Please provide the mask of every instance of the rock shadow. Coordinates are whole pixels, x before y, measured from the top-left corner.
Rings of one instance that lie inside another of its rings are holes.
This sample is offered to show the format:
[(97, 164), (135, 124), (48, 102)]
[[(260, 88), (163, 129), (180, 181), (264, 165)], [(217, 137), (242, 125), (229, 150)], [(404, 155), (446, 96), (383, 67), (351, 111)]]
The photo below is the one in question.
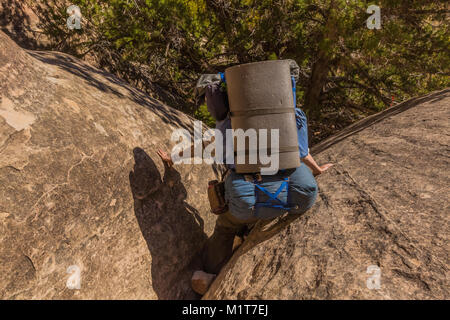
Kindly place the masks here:
[[(139, 89), (133, 87), (123, 80), (108, 72), (96, 68), (78, 59), (67, 54), (51, 51), (52, 52), (40, 51), (26, 51), (29, 55), (44, 63), (56, 66), (84, 80), (92, 86), (104, 92), (113, 94), (121, 98), (128, 98), (140, 105), (149, 109), (157, 115), (164, 123), (174, 125), (185, 129), (192, 133), (193, 129), (183, 120), (181, 116), (182, 112), (173, 110), (165, 106), (158, 101)], [(155, 87), (155, 91), (163, 98), (165, 97), (163, 92)], [(123, 88), (124, 92), (122, 94), (117, 87)]]
[(162, 178), (155, 163), (147, 153), (142, 148), (135, 148), (133, 152), (135, 161), (134, 169), (130, 173), (130, 186), (133, 194), (135, 214), (143, 236), (146, 242), (152, 258), (151, 268), (152, 286), (159, 299), (200, 299), (198, 295), (194, 293), (190, 287), (190, 279), (194, 271), (201, 267), (199, 255), (207, 237), (203, 230), (204, 223), (197, 210), (185, 202), (188, 193), (181, 180), (180, 174), (174, 169), (164, 164), (164, 174)]

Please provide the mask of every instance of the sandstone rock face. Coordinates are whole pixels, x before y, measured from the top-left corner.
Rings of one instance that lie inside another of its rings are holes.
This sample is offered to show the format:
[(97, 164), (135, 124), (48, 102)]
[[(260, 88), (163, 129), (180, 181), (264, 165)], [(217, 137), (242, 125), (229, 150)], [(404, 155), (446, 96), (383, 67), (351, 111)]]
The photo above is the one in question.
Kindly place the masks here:
[[(413, 99), (360, 122), (312, 149), (319, 163), (332, 162), (336, 165), (326, 174), (318, 178), (320, 192), (317, 203), (309, 212), (299, 217), (285, 216), (267, 223), (259, 223), (218, 276), (203, 299), (449, 299), (449, 184), (449, 150), (450, 89)], [(370, 266), (379, 267), (380, 278)]]
[[(192, 119), (152, 99), (109, 74), (98, 70), (67, 55), (47, 52), (27, 52), (21, 49), (4, 34), (0, 32), (0, 299), (170, 299), (197, 298), (189, 286), (191, 276), (196, 266), (192, 262), (207, 236), (212, 233), (215, 217), (210, 213), (205, 190), (209, 179), (216, 178), (210, 165), (179, 165), (173, 170), (167, 170), (155, 152), (160, 145), (169, 151), (173, 145), (170, 141), (172, 130), (179, 128), (192, 129)], [(76, 283), (80, 284), (80, 290), (69, 289)]]

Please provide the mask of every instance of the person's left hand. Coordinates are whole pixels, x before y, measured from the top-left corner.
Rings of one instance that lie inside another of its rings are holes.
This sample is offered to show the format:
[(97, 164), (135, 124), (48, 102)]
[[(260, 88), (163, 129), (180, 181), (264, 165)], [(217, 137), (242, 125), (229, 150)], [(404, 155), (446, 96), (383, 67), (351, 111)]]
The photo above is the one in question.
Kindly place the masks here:
[(172, 167), (174, 163), (173, 162), (170, 156), (166, 152), (161, 149), (158, 149), (157, 153), (160, 157), (162, 161), (166, 163), (169, 167)]

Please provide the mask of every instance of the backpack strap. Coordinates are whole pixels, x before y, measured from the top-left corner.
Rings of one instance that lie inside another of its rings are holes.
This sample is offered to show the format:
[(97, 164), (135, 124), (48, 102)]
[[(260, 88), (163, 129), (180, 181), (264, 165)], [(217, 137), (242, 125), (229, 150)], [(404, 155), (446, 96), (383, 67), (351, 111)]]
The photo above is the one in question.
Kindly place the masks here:
[(292, 86), (293, 92), (294, 108), (295, 108), (297, 104), (296, 103), (296, 84), (295, 77), (293, 76), (291, 76)]
[(225, 74), (223, 72), (219, 72), (220, 77), (222, 82), (226, 84)]
[[(278, 197), (279, 195), (285, 188), (288, 193), (288, 188), (289, 178), (284, 178), (282, 183), (278, 189), (274, 194), (270, 192), (259, 184), (259, 182), (255, 178), (253, 182), (255, 186), (255, 196), (256, 200), (255, 205), (255, 210), (258, 210), (258, 208), (263, 207), (277, 208), (278, 209), (287, 210), (289, 211), (295, 207), (290, 206), (289, 203), (281, 201)], [(265, 202), (259, 202), (258, 191), (259, 190), (261, 191), (269, 197), (269, 200)]]

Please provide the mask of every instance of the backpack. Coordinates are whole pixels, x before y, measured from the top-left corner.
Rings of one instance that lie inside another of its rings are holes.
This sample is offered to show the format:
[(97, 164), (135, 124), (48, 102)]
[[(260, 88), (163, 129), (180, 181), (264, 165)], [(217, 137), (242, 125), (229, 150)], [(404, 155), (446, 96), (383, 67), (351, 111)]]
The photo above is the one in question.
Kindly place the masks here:
[[(207, 107), (209, 112), (216, 121), (221, 121), (227, 116), (229, 111), (228, 98), (226, 91), (223, 87), (226, 82), (225, 75), (222, 71), (216, 74), (205, 74), (201, 75), (197, 82), (194, 92), (194, 96), (197, 103), (202, 102), (205, 96), (207, 99)], [(299, 66), (293, 59), (287, 59), (290, 66), (290, 72), (293, 85), (294, 104), (296, 100), (295, 83), (299, 78)]]
[(217, 121), (224, 120), (227, 116), (229, 111), (228, 98), (226, 91), (222, 88), (220, 84), (210, 84), (205, 88), (205, 92), (207, 108), (212, 117)]
[[(232, 170), (228, 171), (223, 182), (211, 181), (209, 185), (208, 194), (210, 199), (211, 211), (217, 215), (229, 210), (237, 219), (246, 220), (256, 217), (262, 219), (271, 219), (287, 212), (294, 214), (300, 214), (312, 207), (317, 195), (317, 184), (310, 170), (304, 164), (294, 169), (280, 170), (276, 175), (259, 175), (239, 174)], [(216, 75), (208, 75), (209, 78), (203, 77), (199, 81), (198, 88), (203, 88), (203, 92), (207, 97), (207, 107), (212, 116), (218, 121), (223, 120), (227, 115), (229, 110), (227, 94), (220, 88), (221, 84), (226, 82), (224, 72)], [(299, 134), (300, 157), (306, 156), (308, 149), (306, 115), (299, 109), (295, 107), (297, 126), (303, 134)], [(291, 65), (291, 76), (294, 100), (296, 102), (296, 79), (298, 79), (298, 65), (292, 60)]]

